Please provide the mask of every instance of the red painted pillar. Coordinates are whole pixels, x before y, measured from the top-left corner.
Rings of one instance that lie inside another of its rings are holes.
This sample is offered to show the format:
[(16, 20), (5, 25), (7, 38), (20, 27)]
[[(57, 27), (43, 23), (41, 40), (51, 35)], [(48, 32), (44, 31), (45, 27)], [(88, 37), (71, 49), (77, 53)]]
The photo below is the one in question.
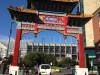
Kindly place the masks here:
[(67, 35), (67, 27), (68, 21), (68, 17), (64, 16), (64, 35)]
[(13, 60), (12, 64), (13, 66), (17, 66), (18, 64), (19, 51), (20, 44), (21, 34), (22, 30), (21, 29), (17, 29), (16, 33), (16, 37), (14, 50)]
[(78, 44), (79, 50), (78, 48), (79, 52), (79, 64), (80, 68), (85, 68), (85, 57), (84, 52), (85, 54), (84, 49), (84, 43), (83, 34), (78, 34)]

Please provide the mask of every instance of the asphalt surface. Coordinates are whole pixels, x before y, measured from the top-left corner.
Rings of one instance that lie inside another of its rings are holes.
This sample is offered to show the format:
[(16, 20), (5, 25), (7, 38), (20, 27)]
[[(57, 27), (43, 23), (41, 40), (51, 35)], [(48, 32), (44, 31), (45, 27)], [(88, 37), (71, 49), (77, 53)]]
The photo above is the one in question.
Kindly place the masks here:
[[(76, 75), (74, 74), (68, 74), (64, 73), (60, 72), (62, 73), (53, 73), (50, 75)], [(39, 75), (37, 74), (24, 74), (27, 75)], [(1, 75), (10, 75), (8, 74), (0, 74)], [(99, 75), (97, 74), (88, 74), (91, 75)], [(18, 75), (23, 75), (21, 73)]]
[(74, 74), (75, 72), (75, 70), (69, 69), (61, 69), (61, 73), (68, 74)]
[[(52, 73), (52, 75), (75, 75), (75, 70), (69, 69), (61, 69), (61, 73)], [(89, 73), (89, 75), (99, 75), (96, 73)]]
[[(61, 69), (61, 72), (59, 73), (53, 73), (50, 75), (75, 75), (74, 71), (70, 69)], [(99, 75), (96, 73), (91, 73), (88, 75)], [(27, 75), (39, 75), (37, 74), (24, 74)], [(0, 74), (1, 75), (10, 75), (8, 74)], [(20, 73), (19, 71), (19, 75), (22, 75), (21, 71)]]
[[(73, 69), (69, 69), (61, 68), (61, 72), (59, 73), (53, 73), (50, 75), (75, 75), (75, 70)], [(93, 72), (89, 73), (89, 75), (99, 75), (96, 73), (91, 73)]]

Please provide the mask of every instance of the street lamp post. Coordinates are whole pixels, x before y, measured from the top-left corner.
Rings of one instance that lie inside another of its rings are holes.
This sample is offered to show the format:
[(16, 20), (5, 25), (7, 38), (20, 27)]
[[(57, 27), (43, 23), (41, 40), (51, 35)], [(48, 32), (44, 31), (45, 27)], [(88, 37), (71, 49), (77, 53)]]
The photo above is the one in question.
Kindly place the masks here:
[(42, 38), (43, 50), (43, 54), (44, 52), (44, 38)]
[(44, 44), (44, 38), (42, 38), (42, 44)]
[(16, 22), (11, 22), (10, 32), (9, 36), (8, 45), (6, 57), (8, 57), (9, 46), (11, 34), (12, 32), (12, 24)]

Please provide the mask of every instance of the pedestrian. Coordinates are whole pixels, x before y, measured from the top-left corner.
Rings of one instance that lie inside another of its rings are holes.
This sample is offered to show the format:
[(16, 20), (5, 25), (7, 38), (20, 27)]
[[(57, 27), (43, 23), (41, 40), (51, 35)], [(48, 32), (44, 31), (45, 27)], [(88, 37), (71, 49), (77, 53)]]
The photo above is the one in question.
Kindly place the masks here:
[(22, 75), (26, 74), (25, 73), (26, 67), (24, 63), (22, 66)]
[(38, 72), (38, 64), (36, 64), (35, 69), (35, 74), (39, 73)]
[(7, 64), (5, 74), (8, 74), (9, 72), (9, 64)]
[(36, 74), (38, 73), (38, 64), (36, 64), (33, 68), (33, 73)]

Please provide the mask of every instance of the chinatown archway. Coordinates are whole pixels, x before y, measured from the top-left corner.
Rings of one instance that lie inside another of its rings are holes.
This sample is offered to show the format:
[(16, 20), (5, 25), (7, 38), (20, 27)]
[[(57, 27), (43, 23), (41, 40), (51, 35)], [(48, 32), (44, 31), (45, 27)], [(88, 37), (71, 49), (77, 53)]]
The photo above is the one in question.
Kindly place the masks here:
[[(68, 35), (76, 37), (78, 44), (79, 60), (79, 64), (80, 68), (85, 68), (85, 64), (84, 49), (84, 44), (83, 39), (82, 28), (80, 27), (69, 27), (68, 25), (69, 17), (64, 14), (55, 13), (49, 12), (45, 12), (33, 11), (31, 14), (31, 16), (29, 15), (28, 14), (29, 18), (29, 22), (26, 18), (28, 17), (24, 16), (23, 15), (24, 20), (22, 22), (19, 17), (21, 16), (18, 16), (14, 17), (15, 20), (17, 24), (16, 35), (15, 45), (14, 52), (13, 60), (12, 64), (13, 66), (17, 66), (18, 64), (19, 51), (21, 36), (27, 33), (34, 33), (35, 37), (36, 37), (38, 33), (43, 31), (46, 30), (51, 30), (59, 32), (59, 33), (64, 35), (64, 37), (65, 39)], [(16, 8), (10, 7), (8, 8), (13, 9), (14, 9)]]

